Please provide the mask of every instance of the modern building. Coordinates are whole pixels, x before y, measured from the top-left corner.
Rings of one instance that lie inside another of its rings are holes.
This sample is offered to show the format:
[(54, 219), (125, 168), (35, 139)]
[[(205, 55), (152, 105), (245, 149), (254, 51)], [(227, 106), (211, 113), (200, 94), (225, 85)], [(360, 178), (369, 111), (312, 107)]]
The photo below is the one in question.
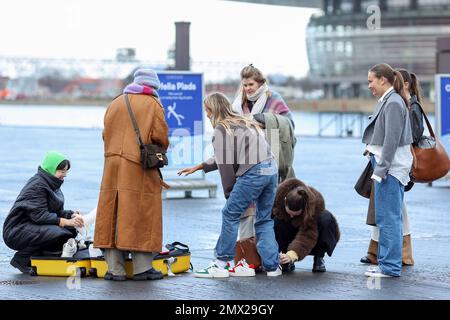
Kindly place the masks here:
[(394, 67), (405, 68), (417, 74), (421, 81), (425, 96), (430, 98), (432, 85), (436, 71), (436, 42), (437, 38), (450, 35), (450, 0), (322, 0), (322, 9), (320, 14), (315, 15), (310, 19), (307, 30), (307, 47), (310, 66), (310, 75), (315, 81), (320, 82), (323, 86), (326, 98), (357, 98), (371, 95), (367, 89), (367, 70), (376, 63), (386, 62)]
[(313, 15), (308, 24), (306, 37), (308, 58), (310, 67), (309, 80), (323, 87), (324, 99), (319, 104), (324, 105), (327, 99), (330, 105), (335, 105), (336, 99), (341, 99), (344, 108), (351, 105), (367, 104), (370, 93), (367, 89), (367, 73), (369, 68), (378, 63), (385, 62), (396, 68), (405, 68), (417, 74), (421, 83), (426, 100), (425, 107), (431, 111), (432, 105), (428, 100), (433, 96), (434, 76), (437, 71), (437, 38), (450, 36), (450, 0), (271, 0), (231, 0), (263, 4), (318, 8), (320, 12)]

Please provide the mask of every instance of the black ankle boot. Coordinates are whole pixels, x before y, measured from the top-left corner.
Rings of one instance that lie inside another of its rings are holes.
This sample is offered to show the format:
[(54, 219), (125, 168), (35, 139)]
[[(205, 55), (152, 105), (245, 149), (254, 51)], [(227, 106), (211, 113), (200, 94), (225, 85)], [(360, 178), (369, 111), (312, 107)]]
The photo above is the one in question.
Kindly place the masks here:
[(283, 264), (281, 265), (282, 269), (282, 272), (285, 273), (289, 273), (294, 271), (295, 269), (295, 264), (293, 263), (288, 263), (287, 264)]
[(104, 280), (117, 281), (125, 281), (127, 280), (127, 276), (125, 275), (114, 275), (110, 272), (107, 272), (104, 277)]
[(15, 256), (11, 259), (10, 263), (12, 266), (20, 270), (22, 273), (26, 274), (30, 274), (31, 270), (31, 263), (29, 257), (28, 259), (24, 258), (19, 258)]
[(324, 261), (323, 257), (318, 256), (314, 256), (314, 262), (312, 272), (326, 272), (325, 262)]
[(163, 275), (162, 272), (157, 270), (153, 268), (151, 268), (145, 272), (138, 274), (137, 274), (133, 276), (133, 280), (137, 281), (148, 280), (158, 280), (163, 279)]

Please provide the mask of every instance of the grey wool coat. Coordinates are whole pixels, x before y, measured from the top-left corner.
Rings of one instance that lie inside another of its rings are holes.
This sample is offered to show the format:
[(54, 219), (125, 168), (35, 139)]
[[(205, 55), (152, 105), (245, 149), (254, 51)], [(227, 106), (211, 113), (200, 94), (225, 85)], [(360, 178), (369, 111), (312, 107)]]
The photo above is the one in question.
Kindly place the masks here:
[(390, 167), (396, 151), (398, 147), (407, 145), (413, 142), (409, 115), (408, 110), (404, 101), (400, 95), (394, 91), (390, 91), (377, 106), (374, 113), (369, 122), (363, 134), (362, 142), (372, 145), (378, 145), (382, 146), (382, 153), (381, 160), (374, 170), (374, 174), (379, 177), (384, 178), (387, 174)]

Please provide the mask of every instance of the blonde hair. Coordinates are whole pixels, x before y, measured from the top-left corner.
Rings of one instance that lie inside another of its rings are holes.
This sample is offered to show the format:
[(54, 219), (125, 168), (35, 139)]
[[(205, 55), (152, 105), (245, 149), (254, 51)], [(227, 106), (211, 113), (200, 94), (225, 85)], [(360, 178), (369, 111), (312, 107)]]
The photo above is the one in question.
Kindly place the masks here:
[(243, 125), (250, 129), (255, 129), (258, 133), (263, 134), (259, 124), (255, 121), (241, 115), (233, 110), (231, 104), (225, 95), (219, 92), (215, 92), (206, 96), (204, 100), (204, 104), (207, 109), (211, 111), (212, 116), (211, 119), (212, 127), (216, 128), (219, 124), (223, 126), (228, 134), (232, 135), (231, 126), (236, 126)]

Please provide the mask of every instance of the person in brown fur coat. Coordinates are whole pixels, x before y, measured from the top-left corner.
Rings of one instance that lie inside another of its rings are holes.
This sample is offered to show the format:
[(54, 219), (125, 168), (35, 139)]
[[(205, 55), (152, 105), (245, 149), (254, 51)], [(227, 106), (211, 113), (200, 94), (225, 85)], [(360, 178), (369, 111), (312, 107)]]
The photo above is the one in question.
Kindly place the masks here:
[(322, 194), (312, 187), (308, 186), (300, 180), (294, 178), (286, 180), (278, 186), (272, 214), (275, 222), (274, 228), (276, 237), (281, 253), (280, 261), (284, 272), (292, 271), (295, 269), (294, 262), (303, 260), (308, 255), (313, 255), (314, 259), (313, 272), (325, 272), (326, 270), (323, 258), (326, 252), (330, 257), (340, 237), (340, 233), (338, 224), (335, 218), (329, 211), (325, 209), (325, 202)]

